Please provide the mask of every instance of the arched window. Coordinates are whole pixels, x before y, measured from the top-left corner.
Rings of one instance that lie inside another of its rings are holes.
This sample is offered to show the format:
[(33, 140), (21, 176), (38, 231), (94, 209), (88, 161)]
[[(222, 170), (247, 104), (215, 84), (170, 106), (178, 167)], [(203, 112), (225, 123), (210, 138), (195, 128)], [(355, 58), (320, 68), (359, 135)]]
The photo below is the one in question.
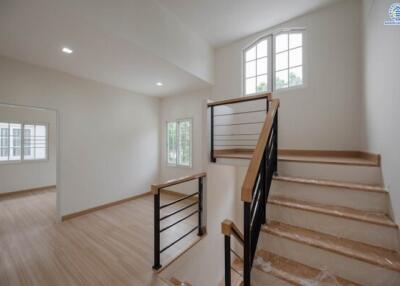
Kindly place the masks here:
[[(295, 29), (291, 29), (261, 38), (244, 50), (244, 95), (256, 95), (256, 94), (298, 87), (304, 85), (304, 30)], [(271, 44), (273, 41), (274, 45)]]
[(266, 92), (271, 90), (271, 85), (270, 76), (271, 72), (270, 63), (270, 36), (259, 39), (254, 44), (244, 50), (244, 71), (245, 69), (244, 87), (245, 95), (253, 95), (259, 93)]

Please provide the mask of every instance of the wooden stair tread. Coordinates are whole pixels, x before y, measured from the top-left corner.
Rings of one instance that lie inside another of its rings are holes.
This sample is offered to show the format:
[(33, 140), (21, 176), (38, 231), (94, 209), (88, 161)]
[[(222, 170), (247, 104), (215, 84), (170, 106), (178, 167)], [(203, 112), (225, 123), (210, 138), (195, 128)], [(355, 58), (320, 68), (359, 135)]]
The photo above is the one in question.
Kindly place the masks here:
[[(315, 268), (310, 267), (303, 264), (277, 255), (262, 249), (258, 250), (256, 255), (262, 258), (266, 262), (270, 262), (272, 267), (270, 272), (265, 272), (267, 273), (292, 284), (300, 286), (304, 285), (304, 281), (313, 281), (318, 275), (322, 271)], [(360, 285), (350, 281), (337, 276), (333, 276), (341, 286), (358, 286)], [(262, 267), (256, 266), (257, 270), (263, 271)]]
[(330, 235), (310, 230), (289, 225), (274, 221), (269, 221), (268, 224), (262, 227), (263, 232), (268, 233), (312, 246), (330, 251), (352, 258), (375, 265), (399, 272), (400, 272), (400, 254), (394, 250), (390, 250), (375, 246)]
[(297, 155), (279, 155), (277, 159), (281, 161), (296, 162), (313, 163), (332, 164), (347, 165), (370, 166), (379, 166), (376, 161), (370, 160), (365, 158), (355, 157), (328, 156), (315, 156), (309, 155), (311, 156)]
[(382, 187), (377, 185), (373, 185), (354, 183), (342, 182), (338, 181), (334, 181), (315, 179), (310, 179), (297, 177), (281, 176), (274, 176), (274, 180), (281, 181), (298, 183), (305, 184), (325, 186), (341, 188), (353, 190), (357, 190), (370, 192), (374, 192), (383, 193), (387, 194), (387, 191)]
[(308, 211), (350, 219), (391, 227), (397, 228), (397, 226), (386, 214), (378, 212), (371, 212), (340, 206), (322, 204), (313, 202), (303, 201), (295, 199), (278, 196), (271, 196), (268, 200), (268, 204), (278, 205)]
[(215, 155), (215, 158), (219, 158), (236, 159), (250, 159), (252, 158), (252, 154), (246, 153), (239, 153), (235, 152), (237, 153), (233, 153), (219, 154)]

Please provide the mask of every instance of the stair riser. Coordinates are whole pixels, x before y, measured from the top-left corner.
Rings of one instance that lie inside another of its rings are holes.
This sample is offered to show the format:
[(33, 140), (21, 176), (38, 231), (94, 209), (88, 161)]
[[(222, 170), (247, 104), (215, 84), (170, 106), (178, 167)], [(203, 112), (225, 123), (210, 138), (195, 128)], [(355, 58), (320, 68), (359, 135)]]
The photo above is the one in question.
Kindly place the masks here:
[(343, 256), (327, 250), (318, 248), (284, 238), (279, 237), (271, 234), (262, 233), (259, 242), (258, 247), (276, 254), (319, 269), (326, 268), (331, 272), (336, 275), (366, 286), (375, 286), (379, 285), (392, 286), (400, 285), (400, 273), (393, 271), (349, 257)]
[(273, 204), (269, 204), (267, 210), (268, 219), (282, 222), (287, 224), (304, 228), (332, 235), (366, 243), (373, 245), (395, 250), (398, 250), (398, 231), (396, 228), (380, 225), (334, 216), (317, 213)]
[(381, 185), (382, 181), (380, 167), (346, 165), (328, 164), (313, 163), (293, 162), (288, 162), (280, 161), (278, 164), (278, 171), (279, 175), (314, 179), (340, 181), (354, 183), (368, 184)]
[(379, 212), (388, 213), (388, 195), (383, 192), (380, 193), (346, 189), (337, 187), (331, 187), (320, 185), (305, 184), (293, 182), (280, 181), (274, 180), (271, 189), (271, 194), (310, 202), (349, 207), (356, 209), (368, 211), (377, 211)]

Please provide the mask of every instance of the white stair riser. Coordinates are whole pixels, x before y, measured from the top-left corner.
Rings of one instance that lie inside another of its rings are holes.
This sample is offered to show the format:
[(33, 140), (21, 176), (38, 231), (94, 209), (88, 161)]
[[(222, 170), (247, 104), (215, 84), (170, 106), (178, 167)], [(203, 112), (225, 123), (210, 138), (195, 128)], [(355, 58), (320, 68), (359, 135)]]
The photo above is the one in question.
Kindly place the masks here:
[(268, 285), (275, 286), (293, 286), (293, 284), (287, 282), (274, 276), (256, 269), (253, 267), (252, 273), (251, 276), (251, 285), (256, 286), (264, 286)]
[(396, 286), (400, 285), (400, 273), (352, 258), (348, 257), (323, 249), (318, 248), (302, 243), (279, 237), (274, 235), (262, 233), (259, 240), (258, 247), (279, 255), (318, 269), (326, 268), (333, 274), (360, 284), (366, 286), (375, 286), (379, 285), (390, 286)]
[(278, 164), (278, 171), (279, 175), (325, 180), (341, 181), (345, 182), (369, 184), (380, 185), (382, 182), (380, 167), (345, 165), (313, 163), (293, 162), (288, 162), (280, 161)]
[(356, 220), (344, 218), (328, 215), (287, 207), (271, 204), (269, 204), (267, 210), (267, 215), (269, 219), (304, 228), (336, 236), (373, 245), (395, 250), (398, 250), (398, 236), (396, 228), (364, 222)]
[(372, 211), (377, 211), (385, 213), (388, 213), (388, 197), (387, 193), (383, 192), (380, 193), (346, 189), (347, 188), (332, 187), (320, 185), (306, 184), (274, 180), (272, 184), (270, 194), (280, 196), (311, 202), (333, 205), (343, 206), (361, 210)]

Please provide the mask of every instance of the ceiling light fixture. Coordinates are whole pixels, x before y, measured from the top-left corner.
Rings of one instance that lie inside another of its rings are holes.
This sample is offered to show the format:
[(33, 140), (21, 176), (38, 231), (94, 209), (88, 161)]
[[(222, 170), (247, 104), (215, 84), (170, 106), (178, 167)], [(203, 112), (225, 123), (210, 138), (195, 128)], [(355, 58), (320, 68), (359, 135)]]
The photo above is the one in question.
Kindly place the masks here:
[(162, 82), (157, 82), (156, 85), (160, 87), (164, 85), (163, 84)]
[(68, 54), (72, 54), (73, 52), (73, 50), (67, 47), (63, 47), (62, 50), (63, 53)]

